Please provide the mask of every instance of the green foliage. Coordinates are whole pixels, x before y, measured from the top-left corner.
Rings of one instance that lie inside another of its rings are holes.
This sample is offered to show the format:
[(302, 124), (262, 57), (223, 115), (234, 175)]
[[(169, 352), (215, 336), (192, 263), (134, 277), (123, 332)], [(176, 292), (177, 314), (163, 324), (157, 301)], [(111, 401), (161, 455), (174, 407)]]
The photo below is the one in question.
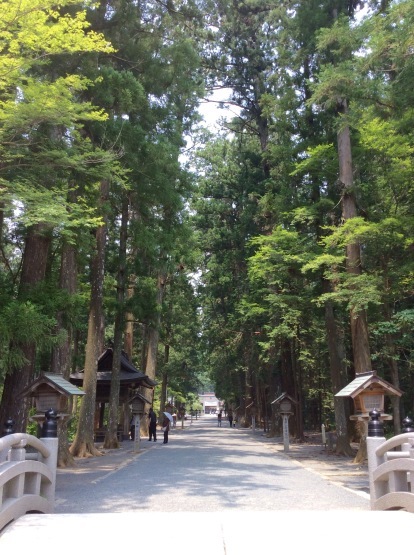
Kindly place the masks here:
[[(140, 329), (157, 326), (160, 334), (157, 377), (166, 376), (173, 395), (189, 407), (196, 391), (212, 379), (218, 396), (239, 405), (250, 394), (263, 411), (269, 409), (270, 394), (286, 386), (298, 392), (310, 421), (322, 421), (332, 413), (332, 398), (324, 307), (333, 307), (352, 372), (348, 312), (367, 311), (373, 357), (384, 376), (395, 361), (403, 385), (412, 393), (413, 166), (414, 78), (412, 55), (414, 10), (412, 0), (387, 3), (370, 2), (372, 13), (362, 20), (353, 18), (358, 2), (322, 2), (313, 0), (291, 3), (251, 1), (233, 4), (219, 0), (190, 4), (118, 2), (108, 11), (91, 3), (7, 0), (0, 14), (0, 216), (0, 373), (23, 363), (18, 345), (35, 342), (39, 356), (50, 351), (70, 328), (78, 330), (78, 358), (85, 343), (95, 229), (107, 222), (108, 238), (105, 263), (104, 301), (107, 337), (112, 336), (120, 255), (120, 210), (125, 197), (129, 204), (126, 280), (133, 292), (124, 305)], [(29, 227), (46, 223), (53, 236), (45, 284), (32, 290), (27, 300), (17, 299), (24, 242)], [(235, 117), (218, 136), (200, 129), (195, 108), (206, 87), (228, 87)], [(359, 214), (344, 222), (341, 207), (344, 192), (338, 178), (338, 130), (350, 126), (354, 166), (352, 193)], [(79, 294), (57, 294), (61, 248), (69, 242), (76, 250)], [(347, 248), (355, 243), (361, 246), (361, 274), (347, 271)], [(98, 212), (100, 181), (110, 182), (110, 192)], [(199, 141), (191, 158), (181, 159), (191, 135)], [(134, 358), (145, 352), (144, 334), (135, 335)], [(163, 304), (157, 302), (157, 276), (165, 276)], [(63, 314), (62, 331), (57, 331), (57, 314)]]
[(25, 360), (21, 349), (21, 345), (26, 344), (35, 343), (39, 350), (46, 349), (60, 342), (65, 337), (61, 334), (56, 335), (56, 320), (45, 315), (40, 307), (29, 301), (24, 302), (12, 301), (0, 309), (0, 374), (5, 375), (5, 373), (20, 366)]
[[(260, 362), (267, 364), (281, 356), (280, 340), (297, 340), (295, 354), (304, 371), (301, 375), (308, 400), (315, 400), (322, 390), (321, 411), (332, 411), (332, 397), (315, 376), (315, 366), (322, 360), (320, 376), (327, 377), (326, 342), (322, 309), (328, 302), (342, 318), (346, 311), (368, 310), (373, 353), (388, 331), (396, 342), (400, 332), (393, 318), (412, 304), (412, 181), (412, 83), (411, 56), (407, 55), (412, 39), (413, 2), (371, 3), (372, 11), (381, 10), (381, 15), (372, 14), (363, 20), (351, 18), (357, 3), (320, 3), (309, 1), (296, 3), (294, 13), (279, 4), (256, 11), (254, 2), (237, 10), (219, 3), (217, 34), (222, 40), (211, 59), (216, 63), (216, 77), (233, 87), (232, 101), (241, 108), (240, 118), (232, 122), (233, 140), (218, 139), (203, 152), (203, 176), (199, 181), (204, 198), (194, 204), (201, 245), (205, 253), (205, 270), (203, 274), (203, 320), (208, 336), (209, 364), (222, 394), (238, 396), (238, 372), (248, 375), (248, 364), (243, 356), (243, 344), (249, 344), (247, 330), (261, 329), (255, 345), (260, 350)], [(344, 222), (340, 211), (342, 190), (338, 178), (337, 133), (345, 126), (351, 126), (354, 167), (353, 193), (359, 212), (357, 217)], [(346, 272), (347, 246), (361, 244), (361, 275)], [(257, 200), (257, 210), (236, 209), (246, 190), (236, 184), (251, 182), (256, 168), (256, 179), (250, 198)], [(238, 227), (242, 212), (255, 220), (257, 227), (244, 234), (246, 228)], [(267, 180), (258, 185), (260, 162), (267, 164)], [(242, 249), (237, 239), (240, 233), (249, 237)], [(307, 331), (312, 330), (318, 341), (308, 344)], [(402, 369), (406, 365), (399, 350), (398, 361)], [(248, 153), (262, 153), (255, 161)], [(382, 318), (392, 308), (387, 321)], [(249, 22), (249, 39), (245, 22)], [(244, 176), (239, 168), (248, 169)], [(272, 378), (266, 375), (268, 386)]]
[(54, 226), (59, 226), (63, 232), (68, 231), (68, 236), (71, 229), (78, 229), (82, 227), (95, 229), (103, 220), (96, 213), (96, 208), (88, 205), (85, 198), (77, 198), (77, 202), (72, 203), (67, 201), (68, 192), (68, 186), (60, 188), (56, 187), (48, 188), (40, 186), (36, 188), (32, 188), (32, 183), (22, 180), (13, 184), (13, 191), (0, 191), (0, 198), (11, 204), (15, 201), (24, 199), (25, 210), (21, 213), (17, 212), (15, 215), (14, 222), (23, 224), (25, 227), (29, 227), (37, 223), (42, 222)]
[(295, 165), (295, 169), (291, 173), (291, 175), (304, 174), (308, 173), (319, 175), (331, 175), (337, 171), (337, 155), (333, 144), (320, 144), (309, 148), (304, 159), (300, 161)]
[(69, 233), (81, 225), (96, 226), (98, 219), (94, 207), (89, 206), (81, 194), (73, 203), (68, 198), (84, 179), (95, 181), (109, 174), (108, 165), (114, 159), (113, 155), (93, 146), (83, 133), (84, 122), (104, 122), (107, 117), (105, 111), (82, 98), (93, 82), (77, 68), (72, 72), (58, 70), (54, 63), (58, 56), (71, 56), (94, 52), (111, 53), (113, 49), (103, 35), (92, 31), (86, 17), (86, 10), (79, 11), (79, 5), (72, 0), (65, 1), (58, 7), (52, 2), (6, 0), (7, 9), (2, 10), (0, 16), (0, 44), (3, 55), (0, 64), (0, 155), (2, 159), (2, 173), (0, 183), (0, 198), (8, 206), (17, 207), (12, 215), (28, 226), (42, 222)]
[[(0, 89), (6, 89), (17, 81), (22, 79), (22, 74), (32, 68), (34, 64), (45, 64), (51, 55), (64, 52), (71, 53), (97, 51), (114, 51), (101, 35), (90, 31), (90, 25), (86, 19), (86, 10), (79, 11), (73, 16), (69, 13), (64, 14), (62, 8), (79, 5), (78, 0), (65, 0), (59, 4), (60, 10), (52, 0), (5, 0), (0, 16), (0, 42), (3, 54), (0, 64)], [(89, 1), (83, 2), (84, 6), (93, 4)]]

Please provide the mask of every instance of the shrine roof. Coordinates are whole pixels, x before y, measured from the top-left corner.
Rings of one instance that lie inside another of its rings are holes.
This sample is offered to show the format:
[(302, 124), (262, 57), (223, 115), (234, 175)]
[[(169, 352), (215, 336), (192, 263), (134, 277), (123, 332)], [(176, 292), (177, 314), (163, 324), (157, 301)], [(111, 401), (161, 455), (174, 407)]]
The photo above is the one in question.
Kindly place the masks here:
[[(120, 384), (133, 384), (138, 383), (144, 387), (153, 388), (157, 383), (142, 372), (133, 366), (125, 352), (122, 352), (121, 357), (121, 367), (119, 376), (120, 380)], [(111, 348), (107, 348), (98, 359), (97, 372), (97, 384), (109, 384), (112, 379), (112, 371), (113, 349)], [(70, 379), (72, 383), (78, 385), (83, 383), (84, 374), (84, 370), (71, 374)]]
[(45, 383), (62, 394), (68, 397), (78, 395), (84, 395), (85, 393), (73, 384), (64, 378), (62, 374), (48, 373), (43, 373), (33, 382), (21, 392), (20, 397), (28, 396), (34, 392), (41, 386)]
[(383, 379), (376, 375), (376, 373), (372, 371), (357, 375), (354, 380), (337, 393), (336, 392), (335, 397), (349, 397), (354, 398), (367, 389), (372, 388), (381, 389), (385, 394), (397, 396), (401, 396), (403, 392)]

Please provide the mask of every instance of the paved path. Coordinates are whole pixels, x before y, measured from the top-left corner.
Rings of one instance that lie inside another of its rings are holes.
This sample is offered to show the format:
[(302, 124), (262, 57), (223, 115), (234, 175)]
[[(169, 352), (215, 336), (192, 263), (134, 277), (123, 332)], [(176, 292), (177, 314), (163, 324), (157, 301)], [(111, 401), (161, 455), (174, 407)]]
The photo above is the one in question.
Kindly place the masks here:
[(266, 442), (249, 430), (230, 429), (225, 422), (219, 429), (215, 418), (205, 417), (192, 423), (190, 428), (171, 432), (169, 445), (163, 445), (160, 439), (155, 443), (142, 440), (143, 451), (135, 453), (131, 442), (117, 454), (81, 462), (75, 473), (72, 469), (58, 471), (56, 494), (56, 513), (94, 513), (144, 511), (175, 512), (179, 511), (204, 512), (235, 511), (311, 510), (369, 510), (368, 495), (362, 496), (350, 490), (336, 485), (315, 472), (311, 472), (276, 448), (274, 442)]
[[(110, 451), (102, 457), (79, 461), (77, 469), (58, 469), (56, 496), (56, 515), (25, 515), (7, 527), (0, 536), (0, 553), (28, 553), (32, 551), (52, 551), (64, 555), (91, 552), (108, 555), (127, 550), (139, 554), (164, 555), (173, 551), (185, 555), (243, 555), (279, 551), (294, 554), (316, 552), (320, 555), (349, 555), (350, 549), (368, 553), (389, 553), (406, 550), (414, 523), (414, 515), (402, 511), (386, 512), (370, 512), (368, 497), (362, 493), (332, 482), (332, 468), (323, 478), (314, 468), (310, 470), (282, 452), (274, 440), (267, 440), (259, 433), (225, 427), (217, 428), (216, 420), (207, 417), (193, 423), (190, 428), (171, 432), (168, 446), (143, 440), (140, 452), (134, 452), (132, 443), (126, 441), (121, 449)], [(332, 467), (341, 470), (341, 463)]]

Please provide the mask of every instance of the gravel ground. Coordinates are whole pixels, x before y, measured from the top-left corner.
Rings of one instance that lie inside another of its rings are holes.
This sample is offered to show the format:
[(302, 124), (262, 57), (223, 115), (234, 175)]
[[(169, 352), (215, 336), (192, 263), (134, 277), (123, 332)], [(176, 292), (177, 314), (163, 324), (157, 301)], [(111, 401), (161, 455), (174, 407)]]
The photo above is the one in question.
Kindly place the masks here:
[[(348, 457), (337, 454), (323, 445), (322, 444), (322, 439), (320, 434), (307, 434), (305, 443), (291, 443), (289, 447), (289, 451), (285, 454), (299, 463), (309, 470), (317, 473), (321, 476), (330, 481), (359, 493), (369, 499), (369, 488), (368, 467), (367, 460), (362, 463), (353, 463), (354, 457)], [(358, 444), (352, 444), (355, 455), (358, 449)], [(278, 445), (278, 449), (284, 453), (283, 445)]]

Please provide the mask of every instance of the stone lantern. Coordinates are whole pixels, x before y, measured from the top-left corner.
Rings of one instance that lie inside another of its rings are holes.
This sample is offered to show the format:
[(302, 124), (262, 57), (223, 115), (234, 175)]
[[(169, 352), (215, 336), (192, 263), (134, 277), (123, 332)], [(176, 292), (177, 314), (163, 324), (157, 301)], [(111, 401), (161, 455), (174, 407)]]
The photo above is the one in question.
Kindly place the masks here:
[(294, 407), (298, 404), (296, 400), (286, 393), (282, 393), (279, 397), (274, 400), (271, 404), (275, 404), (279, 415), (282, 417), (283, 429), (284, 450), (285, 452), (289, 451), (289, 426), (288, 422), (290, 416), (294, 414)]

